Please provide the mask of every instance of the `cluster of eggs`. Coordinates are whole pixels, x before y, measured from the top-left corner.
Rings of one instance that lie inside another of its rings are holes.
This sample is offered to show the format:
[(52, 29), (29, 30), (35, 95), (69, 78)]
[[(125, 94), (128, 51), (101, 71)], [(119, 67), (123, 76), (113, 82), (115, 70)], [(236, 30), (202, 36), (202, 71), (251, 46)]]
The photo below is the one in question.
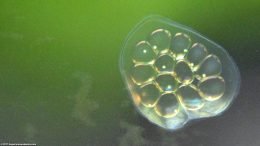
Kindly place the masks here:
[(132, 61), (134, 62), (131, 74), (131, 78), (137, 87), (138, 95), (136, 98), (140, 98), (140, 103), (154, 111), (160, 116), (167, 118), (174, 117), (181, 111), (180, 107), (186, 111), (195, 110), (202, 108), (206, 101), (211, 101), (218, 100), (224, 94), (225, 88), (225, 82), (221, 75), (221, 71), (222, 69), (220, 60), (216, 55), (209, 53), (206, 47), (202, 44), (197, 42), (193, 43), (191, 39), (187, 34), (179, 32), (173, 35), (167, 30), (163, 29), (158, 29), (151, 32), (151, 33), (147, 40), (143, 40), (137, 43), (134, 49), (133, 48)]

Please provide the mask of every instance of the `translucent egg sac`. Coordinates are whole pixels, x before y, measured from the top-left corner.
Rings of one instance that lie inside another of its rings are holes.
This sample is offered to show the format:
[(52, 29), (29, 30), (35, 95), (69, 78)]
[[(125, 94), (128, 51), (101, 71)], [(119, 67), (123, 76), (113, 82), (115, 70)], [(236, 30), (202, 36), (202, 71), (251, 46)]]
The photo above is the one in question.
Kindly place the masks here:
[(135, 108), (140, 114), (154, 124), (168, 130), (176, 130), (184, 127), (187, 123), (197, 119), (213, 117), (222, 114), (231, 104), (239, 92), (240, 82), (240, 75), (237, 66), (224, 48), (190, 28), (163, 17), (159, 16), (149, 16), (143, 20), (129, 33), (121, 52), (119, 62), (120, 71), (125, 85), (129, 92)]

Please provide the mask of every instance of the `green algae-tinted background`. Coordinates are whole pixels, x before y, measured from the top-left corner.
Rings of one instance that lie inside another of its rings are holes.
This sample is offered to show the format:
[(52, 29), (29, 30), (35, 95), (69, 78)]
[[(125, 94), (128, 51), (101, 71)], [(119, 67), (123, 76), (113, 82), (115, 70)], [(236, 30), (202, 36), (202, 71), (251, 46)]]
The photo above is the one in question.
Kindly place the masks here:
[[(260, 80), (260, 48), (260, 1), (254, 0), (246, 1), (239, 0), (222, 1), (204, 0), (191, 1), (186, 0), (182, 1), (172, 0), (163, 1), (147, 0), (125, 1), (121, 0), (71, 1), (16, 1), (9, 0), (0, 2), (0, 143), (35, 143), (39, 145), (78, 145), (101, 146), (105, 145), (134, 146), (150, 145), (155, 146), (234, 146), (260, 146), (260, 141), (259, 137), (260, 133), (260, 105), (260, 92), (259, 88)], [(125, 38), (134, 25), (147, 15), (158, 14), (193, 28), (226, 48), (237, 64), (241, 72), (242, 82), (240, 94), (230, 109), (221, 116), (196, 122), (177, 132), (168, 132), (151, 124), (137, 113), (132, 104), (119, 72), (118, 63), (120, 51)]]

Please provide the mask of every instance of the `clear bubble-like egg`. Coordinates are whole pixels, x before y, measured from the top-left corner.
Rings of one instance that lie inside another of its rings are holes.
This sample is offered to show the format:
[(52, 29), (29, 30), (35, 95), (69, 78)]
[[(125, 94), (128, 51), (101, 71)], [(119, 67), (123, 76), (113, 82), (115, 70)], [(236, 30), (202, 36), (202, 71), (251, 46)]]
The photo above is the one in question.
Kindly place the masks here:
[(238, 93), (240, 85), (240, 75), (236, 65), (225, 49), (192, 29), (160, 16), (150, 16), (141, 21), (129, 34), (123, 47), (120, 57), (120, 71), (135, 106), (140, 113), (151, 122), (165, 129), (174, 130), (181, 128), (188, 122), (197, 119), (211, 117), (219, 115), (225, 111), (229, 106)]

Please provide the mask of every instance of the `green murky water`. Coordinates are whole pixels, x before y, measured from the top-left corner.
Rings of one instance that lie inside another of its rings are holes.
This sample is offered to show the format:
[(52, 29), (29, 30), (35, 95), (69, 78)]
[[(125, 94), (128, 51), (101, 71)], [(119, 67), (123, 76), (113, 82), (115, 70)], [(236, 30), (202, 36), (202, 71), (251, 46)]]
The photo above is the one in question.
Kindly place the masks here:
[[(205, 1), (201, 0), (196, 2), (186, 1), (122, 1), (118, 0), (112, 1), (79, 1), (75, 2), (53, 1), (0, 1), (0, 8), (0, 134), (0, 143), (35, 143), (41, 145), (89, 145), (93, 146), (112, 145), (128, 146), (153, 145), (195, 145), (235, 145), (235, 141), (215, 139), (214, 136), (228, 137), (228, 132), (222, 135), (214, 131), (214, 121), (202, 121), (202, 125), (196, 124), (176, 133), (167, 132), (148, 122), (137, 113), (130, 99), (119, 72), (118, 64), (119, 54), (125, 38), (134, 25), (147, 15), (156, 14), (162, 15), (193, 28), (225, 47), (237, 63), (240, 69), (245, 70), (255, 69), (256, 64), (259, 60), (258, 51), (260, 31), (259, 1)], [(251, 138), (237, 139), (242, 142), (250, 142), (253, 146)], [(231, 118), (227, 117), (217, 121), (222, 122)], [(232, 127), (237, 124), (226, 124)], [(187, 140), (187, 136), (193, 141)]]

